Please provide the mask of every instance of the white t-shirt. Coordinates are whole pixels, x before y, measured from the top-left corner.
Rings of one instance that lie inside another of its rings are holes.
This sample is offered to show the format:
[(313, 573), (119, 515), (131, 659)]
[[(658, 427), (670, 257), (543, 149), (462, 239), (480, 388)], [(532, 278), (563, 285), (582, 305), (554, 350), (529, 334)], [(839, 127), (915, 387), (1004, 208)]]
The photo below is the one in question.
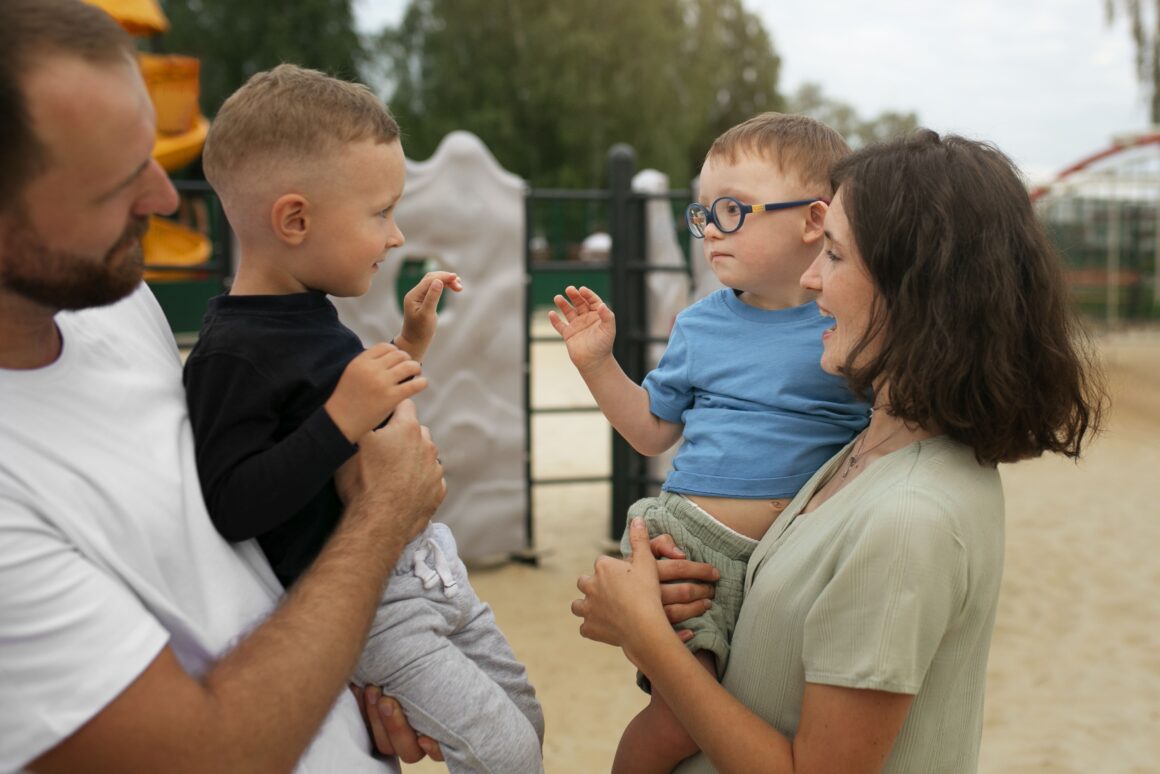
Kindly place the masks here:
[[(137, 678), (168, 642), (185, 670), (196, 677), (274, 607), (281, 590), (254, 542), (231, 546), (214, 531), (202, 500), (181, 379), (180, 360), (163, 314), (145, 285), (115, 306), (56, 315), (64, 344), (59, 360), (44, 368), (24, 371), (0, 369), (0, 771), (15, 771), (75, 732)], [(298, 768), (304, 772), (399, 770), (370, 757), (367, 734), (352, 697), (345, 691)]]

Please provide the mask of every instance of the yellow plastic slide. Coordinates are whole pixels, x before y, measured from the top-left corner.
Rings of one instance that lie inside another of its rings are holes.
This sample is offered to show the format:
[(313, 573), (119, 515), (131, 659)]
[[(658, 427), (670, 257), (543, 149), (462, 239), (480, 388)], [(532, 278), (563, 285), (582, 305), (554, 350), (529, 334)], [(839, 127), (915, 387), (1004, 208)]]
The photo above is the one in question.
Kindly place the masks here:
[[(169, 220), (155, 216), (150, 218), (150, 228), (142, 240), (145, 262), (147, 267), (191, 267), (206, 263), (211, 257), (211, 243), (204, 234)], [(208, 273), (204, 270), (176, 271), (145, 268), (144, 277), (146, 281), (155, 282), (187, 281), (208, 278)]]

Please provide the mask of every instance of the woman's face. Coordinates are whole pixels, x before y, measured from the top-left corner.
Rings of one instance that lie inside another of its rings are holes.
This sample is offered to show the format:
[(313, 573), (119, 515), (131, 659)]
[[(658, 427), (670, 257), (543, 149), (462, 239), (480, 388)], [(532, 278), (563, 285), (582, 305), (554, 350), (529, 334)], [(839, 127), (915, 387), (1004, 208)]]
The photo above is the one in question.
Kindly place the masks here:
[[(834, 318), (834, 326), (823, 333), (823, 351), (821, 366), (828, 373), (839, 374), (854, 347), (862, 338), (869, 326), (875, 290), (870, 277), (856, 246), (849, 221), (844, 210), (842, 189), (838, 188), (825, 219), (825, 239), (822, 251), (802, 276), (800, 282), (803, 287), (818, 293), (817, 302), (823, 314)], [(862, 365), (877, 353), (876, 341), (863, 351), (855, 365)]]

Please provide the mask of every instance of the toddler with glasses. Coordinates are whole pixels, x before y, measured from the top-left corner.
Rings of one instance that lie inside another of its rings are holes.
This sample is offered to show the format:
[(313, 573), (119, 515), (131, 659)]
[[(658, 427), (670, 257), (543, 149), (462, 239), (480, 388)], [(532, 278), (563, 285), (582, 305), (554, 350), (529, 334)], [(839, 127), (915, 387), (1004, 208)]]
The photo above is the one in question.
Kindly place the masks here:
[[(385, 254), (405, 241), (393, 217), (405, 183), (405, 161), (397, 124), (385, 105), (365, 87), (288, 64), (254, 76), (221, 106), (207, 139), (203, 165), (241, 245), (241, 259), (229, 294), (211, 299), (198, 341), (186, 362), (184, 376), (203, 494), (214, 525), (228, 541), (256, 538), (279, 580), (288, 588), (307, 572), (344, 512), (334, 476), (358, 452), (358, 443), (387, 420), (399, 403), (426, 387), (419, 363), (435, 334), (437, 304), (444, 289), (462, 290), (458, 275), (432, 271), (405, 295), (403, 331), (395, 341), (364, 349), (358, 337), (341, 323), (328, 297), (365, 294)], [(439, 742), (451, 772), (542, 772), (543, 715), (523, 665), (516, 659), (491, 610), (473, 591), (449, 528), (434, 521), (405, 547), (393, 570), (352, 680), (381, 688), (400, 702), (413, 729)]]
[[(729, 129), (714, 142), (701, 169), (700, 202), (689, 205), (686, 216), (691, 235), (704, 241), (704, 255), (724, 288), (679, 313), (660, 364), (637, 386), (613, 358), (614, 314), (591, 289), (568, 286), (548, 318), (565, 341), (570, 358), (610, 423), (641, 455), (658, 455), (684, 437), (659, 496), (637, 501), (627, 515), (644, 519), (651, 536), (670, 534), (688, 559), (713, 564), (720, 572), (714, 599), (703, 614), (679, 625), (693, 634), (686, 642), (704, 668), (721, 677), (728, 663), (730, 639), (742, 598), (748, 558), (762, 535), (816, 469), (852, 439), (868, 422), (869, 405), (855, 398), (841, 378), (821, 371), (822, 335), (831, 325), (798, 280), (822, 249), (824, 215), (832, 192), (828, 170), (849, 151), (845, 141), (829, 127), (805, 116), (764, 113)], [(666, 772), (698, 749), (663, 698), (653, 692), (649, 705), (633, 719), (619, 742), (613, 772)], [(640, 675), (641, 686), (649, 690), (647, 675)], [(626, 532), (621, 550), (630, 551)]]

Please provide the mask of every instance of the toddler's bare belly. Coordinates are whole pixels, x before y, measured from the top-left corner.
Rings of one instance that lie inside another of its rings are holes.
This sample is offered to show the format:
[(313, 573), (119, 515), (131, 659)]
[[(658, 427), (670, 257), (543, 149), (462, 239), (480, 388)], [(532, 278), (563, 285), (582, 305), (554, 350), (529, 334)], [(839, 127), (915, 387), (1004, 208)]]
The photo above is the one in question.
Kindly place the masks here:
[(686, 498), (697, 505), (716, 519), (735, 531), (756, 540), (760, 540), (770, 525), (789, 503), (789, 499), (745, 499), (714, 497), (686, 494)]

